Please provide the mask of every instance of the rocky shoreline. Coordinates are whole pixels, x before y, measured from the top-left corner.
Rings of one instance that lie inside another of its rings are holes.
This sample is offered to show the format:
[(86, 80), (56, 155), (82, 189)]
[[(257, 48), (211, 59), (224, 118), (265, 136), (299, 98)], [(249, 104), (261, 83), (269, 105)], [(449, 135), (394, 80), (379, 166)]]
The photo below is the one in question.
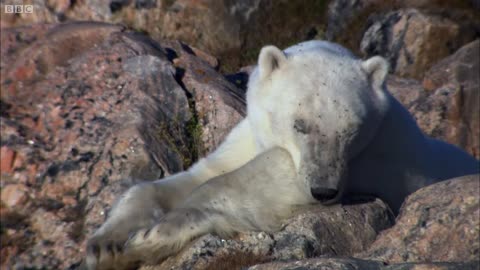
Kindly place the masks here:
[[(123, 18), (125, 25), (111, 24), (115, 13), (152, 27), (134, 15), (144, 14), (147, 21), (159, 15), (163, 22), (178, 21), (186, 24), (183, 35), (194, 33), (203, 26), (202, 33), (219, 33), (204, 17), (188, 18), (182, 17), (204, 7), (194, 1), (174, 1), (161, 17), (162, 8), (146, 8), (154, 3), (156, 7), (170, 1), (133, 1), (112, 13), (113, 0), (109, 7), (110, 17), (90, 11), (80, 2), (75, 6), (68, 6), (65, 1), (48, 1), (55, 6), (33, 19), (20, 16), (13, 19), (2, 17), (1, 46), (1, 185), (1, 265), (1, 269), (77, 269), (84, 255), (86, 239), (103, 221), (116, 197), (132, 184), (142, 180), (153, 180), (182, 170), (216, 147), (230, 130), (245, 114), (245, 86), (250, 68), (234, 68), (232, 63), (245, 64), (246, 59), (232, 61), (227, 69), (221, 66), (227, 53), (208, 46), (213, 38), (208, 35), (200, 42), (158, 32), (140, 33)], [(179, 254), (156, 266), (145, 266), (141, 269), (471, 269), (480, 266), (480, 175), (447, 181), (418, 191), (409, 197), (396, 220), (383, 202), (374, 199), (330, 207), (313, 207), (287, 221), (281, 231), (273, 234), (254, 232), (228, 239), (206, 234)], [(368, 25), (351, 33), (351, 39), (343, 44), (357, 44), (353, 50), (364, 55), (381, 54), (395, 64), (387, 82), (389, 90), (412, 114), (425, 133), (461, 147), (478, 159), (480, 155), (480, 48), (478, 19), (471, 18), (480, 11), (466, 2), (442, 14), (442, 1), (420, 1), (416, 4), (391, 5), (396, 10), (386, 10), (381, 1), (331, 1), (320, 18), (324, 24), (320, 29), (331, 39), (341, 42), (348, 26), (364, 17)], [(218, 17), (232, 22), (231, 30), (248, 23), (245, 35), (263, 23), (262, 15), (266, 7), (274, 8), (274, 1), (246, 1), (234, 17)], [(82, 14), (91, 14), (87, 18), (101, 22), (59, 22), (59, 18), (75, 19)], [(250, 2), (259, 2), (259, 11), (252, 9), (254, 24), (247, 20)], [(252, 45), (229, 50), (251, 54)], [(294, 22), (289, 31), (303, 25), (303, 33), (311, 26)], [(231, 21), (241, 15), (243, 22)], [(130, 9), (141, 10), (134, 14)]]

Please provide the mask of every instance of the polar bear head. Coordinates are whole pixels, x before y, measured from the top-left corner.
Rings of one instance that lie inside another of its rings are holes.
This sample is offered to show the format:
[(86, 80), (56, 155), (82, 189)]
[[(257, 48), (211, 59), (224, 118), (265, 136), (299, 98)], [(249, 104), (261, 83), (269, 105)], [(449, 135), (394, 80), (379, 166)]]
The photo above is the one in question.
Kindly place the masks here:
[(384, 89), (384, 83), (388, 70), (388, 64), (383, 58), (376, 56), (364, 61), (356, 58), (346, 49), (338, 45), (323, 41), (310, 41), (294, 46), (282, 51), (273, 46), (266, 46), (261, 50), (258, 61), (258, 65), (250, 77), (247, 95), (248, 118), (252, 126), (257, 145), (262, 150), (277, 146), (287, 149), (293, 158), (298, 176), (304, 180), (305, 190), (325, 204), (333, 203), (340, 197), (348, 171), (347, 164), (367, 146), (374, 136), (388, 109), (388, 99)]

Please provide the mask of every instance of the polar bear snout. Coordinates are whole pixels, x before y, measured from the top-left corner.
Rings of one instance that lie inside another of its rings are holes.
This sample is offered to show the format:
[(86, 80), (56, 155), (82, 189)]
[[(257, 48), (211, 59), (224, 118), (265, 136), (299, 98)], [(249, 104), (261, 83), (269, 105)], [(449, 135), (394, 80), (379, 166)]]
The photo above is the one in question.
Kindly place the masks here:
[(331, 202), (333, 203), (333, 201), (337, 196), (338, 195), (338, 191), (337, 189), (329, 188), (323, 188), (317, 187), (319, 188), (311, 188), (311, 193), (314, 198), (324, 204)]

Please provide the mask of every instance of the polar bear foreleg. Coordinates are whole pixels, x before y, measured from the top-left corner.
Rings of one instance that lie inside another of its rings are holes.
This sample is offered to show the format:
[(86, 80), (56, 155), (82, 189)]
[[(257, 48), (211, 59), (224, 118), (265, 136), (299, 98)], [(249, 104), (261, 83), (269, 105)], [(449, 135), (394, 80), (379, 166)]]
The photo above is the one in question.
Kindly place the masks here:
[(271, 231), (279, 229), (282, 219), (289, 217), (297, 207), (314, 202), (310, 195), (306, 196), (302, 181), (298, 181), (294, 165), (289, 153), (280, 148), (275, 148), (260, 155), (242, 167), (230, 173), (222, 175), (210, 180), (192, 192), (189, 198), (181, 205), (165, 215), (157, 224), (149, 228), (138, 231), (127, 243), (125, 247), (125, 256), (139, 259), (144, 262), (152, 264), (178, 252), (184, 245), (193, 239), (208, 233), (213, 233), (225, 237), (237, 232), (256, 230)]
[(158, 223), (163, 216), (173, 208), (182, 203), (194, 189), (208, 180), (217, 176), (234, 170), (242, 166), (257, 154), (249, 121), (245, 119), (234, 128), (219, 147), (212, 153), (206, 157), (201, 159), (188, 170), (153, 182), (142, 183), (134, 186), (125, 192), (113, 207), (106, 222), (102, 225), (88, 241), (86, 263), (89, 269), (108, 269), (119, 260), (117, 251), (123, 246), (130, 235), (138, 230), (148, 228)]
[(219, 175), (225, 174), (237, 169), (244, 165), (255, 157), (259, 152), (255, 143), (254, 132), (248, 119), (246, 118), (233, 128), (222, 143), (217, 148), (214, 152), (196, 162), (188, 171), (193, 176), (195, 184), (198, 185)]

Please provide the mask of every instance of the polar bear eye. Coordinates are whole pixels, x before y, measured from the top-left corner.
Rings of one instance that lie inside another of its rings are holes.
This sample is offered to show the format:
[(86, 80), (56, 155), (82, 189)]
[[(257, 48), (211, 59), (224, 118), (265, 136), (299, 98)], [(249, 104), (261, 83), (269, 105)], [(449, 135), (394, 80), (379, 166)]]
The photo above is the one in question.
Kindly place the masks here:
[(293, 126), (296, 131), (296, 132), (304, 134), (306, 134), (310, 133), (310, 130), (307, 125), (305, 121), (306, 120), (300, 119), (296, 119), (294, 122), (294, 126)]

